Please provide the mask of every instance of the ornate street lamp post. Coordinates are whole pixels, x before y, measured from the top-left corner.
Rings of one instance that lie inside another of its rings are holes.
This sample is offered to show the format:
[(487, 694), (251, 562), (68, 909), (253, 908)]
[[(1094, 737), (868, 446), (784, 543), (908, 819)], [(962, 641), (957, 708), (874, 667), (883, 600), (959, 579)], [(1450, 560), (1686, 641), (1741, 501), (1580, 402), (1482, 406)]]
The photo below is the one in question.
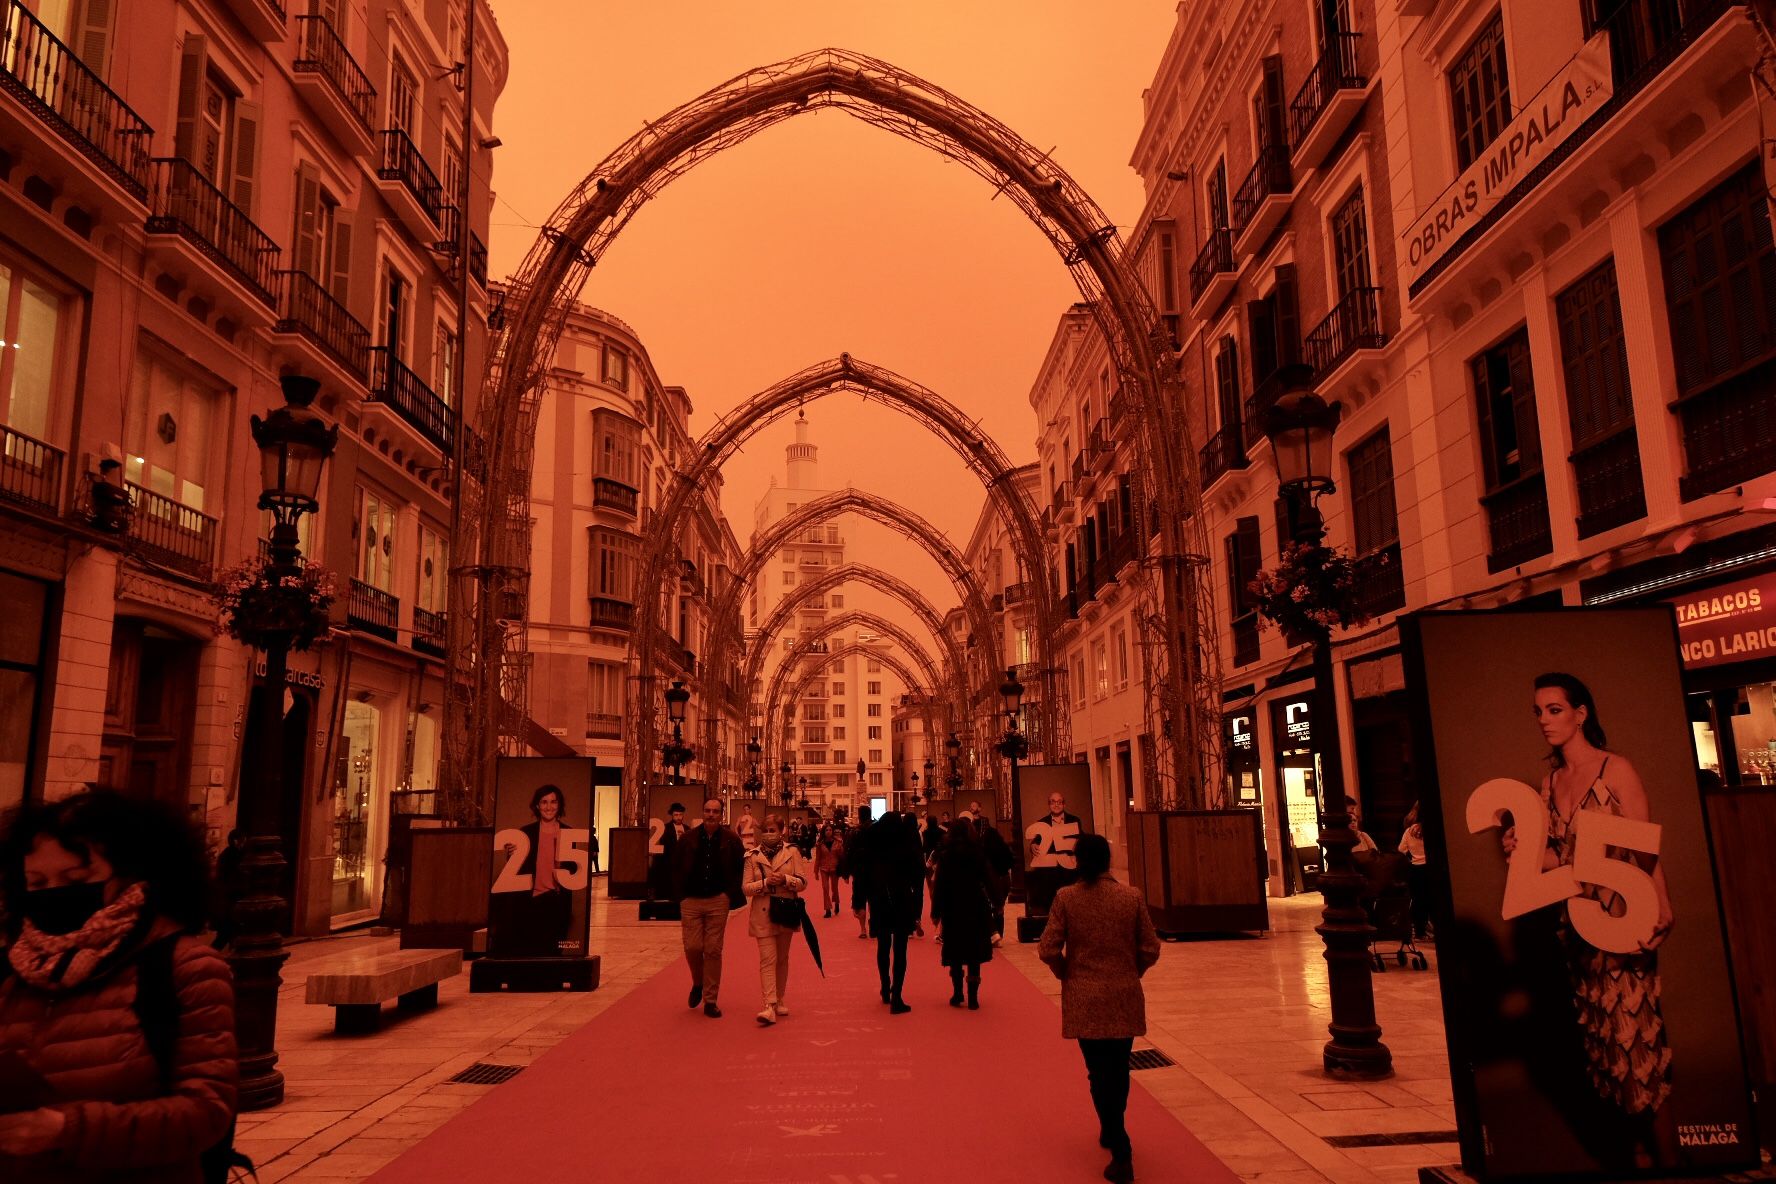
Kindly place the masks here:
[(664, 746), (663, 757), (672, 770), (671, 784), (683, 784), (682, 767), (693, 758), (693, 750), (683, 742), (683, 726), (691, 693), (682, 681), (675, 679), (668, 690), (664, 694), (669, 720), (672, 726), (672, 740)]
[(961, 747), (961, 741), (953, 730), (945, 744), (948, 756), (950, 771), (945, 782), (952, 791), (952, 795), (962, 787), (964, 780), (959, 770), (959, 755)]
[[(807, 800), (806, 791), (808, 782), (806, 776), (800, 776), (797, 780), (797, 785), (799, 793), (798, 798), (801, 804), (805, 805)], [(786, 808), (789, 804), (789, 798), (786, 791), (785, 800)]]
[(746, 746), (750, 761), (750, 773), (742, 785), (749, 797), (760, 796), (764, 783), (760, 771), (760, 759), (762, 747), (755, 732), (754, 738)]
[(785, 760), (780, 767), (780, 772), (782, 777), (780, 795), (782, 800), (787, 807), (792, 794), (791, 785), (791, 780), (794, 771), (791, 763)]
[[(1357, 842), (1347, 806), (1338, 727), (1329, 628), (1320, 626), (1311, 633), (1314, 700), (1311, 716), (1314, 744), (1320, 764), (1320, 842), (1325, 851), (1325, 868), (1318, 880), (1324, 900), (1321, 924), (1315, 928), (1325, 943), (1332, 1017), (1323, 1056), (1325, 1070), (1334, 1076), (1374, 1078), (1392, 1074), (1391, 1057), (1375, 1015), (1368, 947), (1374, 933), (1359, 899), (1365, 881), (1351, 857)], [(1336, 489), (1331, 473), (1339, 405), (1329, 405), (1311, 388), (1313, 368), (1298, 364), (1287, 367), (1282, 375), (1284, 392), (1267, 412), (1265, 430), (1274, 454), (1280, 494), (1290, 501), (1293, 543), (1314, 553), (1323, 550), (1325, 530), (1316, 499)]]
[(916, 808), (920, 803), (920, 774), (915, 771), (910, 775), (911, 793), (911, 804)]
[[(279, 834), (284, 794), (284, 699), (288, 653), (299, 625), (293, 618), (265, 628), (256, 641), (265, 650), (265, 673), (258, 700), (254, 774), (243, 783), (237, 818), (245, 836), (241, 871), (244, 888), (232, 907), (236, 930), (229, 957), (234, 979), (239, 1070), (239, 1106), (246, 1111), (279, 1104), (284, 1097), (284, 1078), (277, 1068), (276, 1027), (281, 968), (287, 956), (279, 929), (287, 906), (282, 894), (286, 864)], [(336, 444), (337, 430), (310, 407), (319, 390), (319, 381), (298, 374), (280, 378), (285, 404), (263, 418), (251, 416), (251, 433), (261, 455), (263, 489), (257, 505), (274, 516), (265, 578), (274, 589), (296, 585), (302, 572), (298, 525), (302, 514), (316, 511), (323, 469)]]
[(1005, 682), (999, 687), (1006, 724), (1006, 730), (997, 750), (1010, 761), (1011, 813), (1014, 831), (1022, 834), (1021, 811), (1017, 782), (1017, 768), (1020, 760), (1029, 754), (1028, 740), (1019, 729), (1021, 702), (1026, 687), (1017, 679), (1014, 668), (1007, 668)]

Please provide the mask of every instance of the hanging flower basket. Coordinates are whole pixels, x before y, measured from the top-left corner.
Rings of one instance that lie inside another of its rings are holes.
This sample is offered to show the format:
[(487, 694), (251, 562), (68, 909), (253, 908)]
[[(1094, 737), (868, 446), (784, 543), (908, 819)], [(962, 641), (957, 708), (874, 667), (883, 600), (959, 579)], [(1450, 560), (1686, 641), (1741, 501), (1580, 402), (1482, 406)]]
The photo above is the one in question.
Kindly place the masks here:
[(1370, 618), (1357, 599), (1357, 567), (1349, 555), (1333, 548), (1292, 542), (1284, 544), (1275, 567), (1259, 572), (1248, 586), (1260, 617), (1279, 628), (1291, 645), (1326, 639), (1333, 629), (1358, 625)]
[(256, 555), (221, 571), (212, 589), (221, 629), (230, 636), (261, 650), (282, 634), (292, 649), (305, 650), (329, 629), (329, 611), (337, 593), (334, 573), (317, 563), (303, 560), (295, 572), (274, 577), (268, 556)]

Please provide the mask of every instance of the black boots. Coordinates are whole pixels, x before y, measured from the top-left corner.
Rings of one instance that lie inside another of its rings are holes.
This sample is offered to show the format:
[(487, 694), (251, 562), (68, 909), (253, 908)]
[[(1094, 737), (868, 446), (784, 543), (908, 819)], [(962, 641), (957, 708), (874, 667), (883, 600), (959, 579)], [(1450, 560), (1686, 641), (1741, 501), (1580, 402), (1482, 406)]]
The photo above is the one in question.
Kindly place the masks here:
[(971, 1010), (979, 1010), (979, 990), (981, 977), (978, 973), (968, 975), (966, 980), (967, 988), (967, 1007)]
[(963, 971), (961, 967), (951, 967), (950, 973), (953, 989), (949, 1002), (952, 1007), (962, 1007), (964, 1002)]

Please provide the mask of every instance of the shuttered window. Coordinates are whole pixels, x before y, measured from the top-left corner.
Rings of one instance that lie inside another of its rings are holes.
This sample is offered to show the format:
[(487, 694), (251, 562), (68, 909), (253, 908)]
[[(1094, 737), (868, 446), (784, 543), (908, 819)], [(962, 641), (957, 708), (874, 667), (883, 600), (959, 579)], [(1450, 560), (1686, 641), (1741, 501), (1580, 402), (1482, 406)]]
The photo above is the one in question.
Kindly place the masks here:
[(1448, 72), (1459, 168), (1466, 169), (1497, 136), (1510, 121), (1511, 111), (1506, 55), (1501, 14), (1495, 13)]
[(1776, 254), (1760, 164), (1754, 161), (1659, 229), (1659, 236), (1679, 396), (1696, 393), (1776, 354)]
[(1228, 227), (1230, 222), (1226, 161), (1222, 159), (1217, 162), (1211, 174), (1207, 197), (1208, 201), (1208, 210), (1211, 228), (1220, 229)]
[(1229, 334), (1221, 338), (1215, 357), (1215, 366), (1220, 428), (1243, 444), (1242, 401), (1239, 378), (1238, 342)]
[(1261, 299), (1248, 302), (1247, 314), (1253, 386), (1259, 386), (1283, 365), (1301, 360), (1301, 332), (1295, 267), (1291, 263), (1275, 268), (1272, 291)]
[(1372, 287), (1363, 190), (1359, 185), (1332, 213), (1330, 224), (1333, 246), (1336, 292), (1340, 301), (1352, 292)]
[(1242, 517), (1236, 521), (1235, 530), (1225, 539), (1229, 589), (1229, 602), (1232, 621), (1236, 665), (1245, 665), (1257, 660), (1259, 645), (1257, 616), (1254, 597), (1248, 587), (1261, 568), (1261, 549), (1259, 520), (1255, 517)]
[(1288, 147), (1286, 125), (1287, 100), (1285, 94), (1283, 75), (1283, 61), (1281, 55), (1270, 55), (1263, 58), (1261, 64), (1262, 77), (1260, 89), (1253, 99), (1253, 122), (1259, 151), (1273, 147), (1286, 151)]
[(1519, 478), (1541, 470), (1539, 431), (1526, 329), (1520, 329), (1503, 342), (1473, 359), (1470, 363), (1475, 389), (1487, 491), (1495, 490)]
[(1384, 427), (1351, 449), (1347, 455), (1354, 549), (1356, 556), (1372, 554), (1398, 542), (1399, 536), (1390, 432)]
[(1557, 296), (1556, 308), (1573, 448), (1580, 449), (1634, 420), (1615, 267), (1613, 258), (1590, 272)]

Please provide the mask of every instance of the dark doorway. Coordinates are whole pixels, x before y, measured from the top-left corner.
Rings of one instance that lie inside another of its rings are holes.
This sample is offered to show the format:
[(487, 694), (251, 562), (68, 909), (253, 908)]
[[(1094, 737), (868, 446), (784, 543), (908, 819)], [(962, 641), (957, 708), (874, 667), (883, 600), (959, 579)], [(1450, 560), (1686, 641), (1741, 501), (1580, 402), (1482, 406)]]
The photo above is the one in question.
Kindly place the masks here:
[(165, 802), (184, 810), (189, 810), (190, 744), (194, 726), (197, 673), (201, 643), (141, 619), (119, 617), (114, 624), (99, 781), (138, 796)]

